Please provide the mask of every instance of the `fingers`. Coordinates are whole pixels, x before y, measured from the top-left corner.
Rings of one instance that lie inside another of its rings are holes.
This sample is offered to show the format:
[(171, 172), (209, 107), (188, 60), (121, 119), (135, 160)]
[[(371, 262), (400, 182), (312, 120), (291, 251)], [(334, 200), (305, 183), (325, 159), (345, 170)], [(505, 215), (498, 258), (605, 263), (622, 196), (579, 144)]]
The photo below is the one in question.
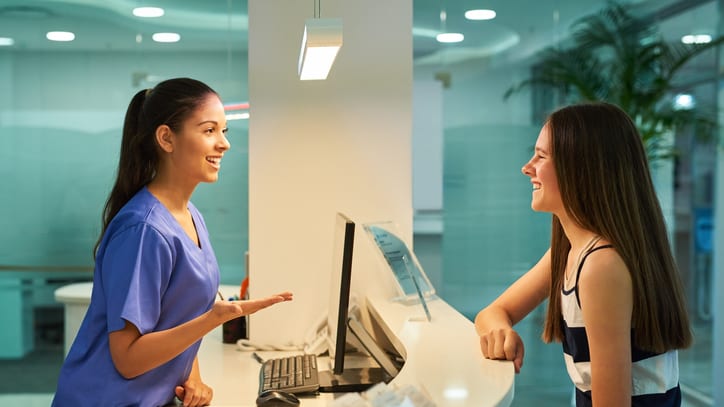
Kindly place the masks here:
[(516, 332), (511, 329), (492, 330), (485, 334), (480, 336), (480, 344), (483, 355), (489, 359), (513, 361), (516, 372), (518, 374), (523, 364), (524, 348), (522, 341)]
[(195, 386), (187, 385), (186, 387), (178, 386), (176, 388), (176, 394), (179, 399), (182, 400), (184, 407), (200, 407), (209, 405), (213, 397), (213, 391), (209, 386), (203, 385)]
[(293, 298), (293, 294), (290, 292), (284, 292), (262, 299), (267, 302), (269, 302), (267, 306), (275, 304), (281, 302), (291, 301)]
[(505, 341), (505, 337), (506, 333), (502, 330), (494, 330), (489, 333), (488, 348), (489, 357), (492, 359), (503, 360), (507, 360), (504, 347)]
[(491, 358), (488, 349), (488, 337), (487, 335), (483, 335), (481, 336), (480, 337), (480, 344), (481, 350), (485, 358)]
[(514, 366), (516, 375), (517, 374), (520, 373), (522, 367), (523, 361), (523, 353), (521, 352), (513, 361)]
[(513, 360), (516, 373), (520, 373), (521, 367), (522, 369), (524, 354), (524, 347), (521, 340), (520, 340), (519, 345), (516, 346), (516, 351), (514, 356), (512, 360)]
[(515, 360), (518, 354), (518, 344), (512, 336), (506, 336), (502, 345), (503, 349), (504, 359), (507, 360)]
[(256, 300), (249, 300), (248, 303), (257, 302), (263, 304), (262, 308), (264, 308), (275, 304), (281, 302), (291, 301), (293, 298), (293, 294), (290, 292), (284, 292), (264, 298)]
[(291, 301), (293, 298), (293, 294), (290, 292), (283, 292), (275, 295), (277, 296), (275, 297), (281, 297), (282, 299), (282, 301)]
[(291, 301), (294, 295), (290, 292), (284, 292), (274, 295), (258, 299), (231, 301), (227, 304), (235, 306), (233, 318), (240, 316), (249, 315), (278, 303), (282, 302)]

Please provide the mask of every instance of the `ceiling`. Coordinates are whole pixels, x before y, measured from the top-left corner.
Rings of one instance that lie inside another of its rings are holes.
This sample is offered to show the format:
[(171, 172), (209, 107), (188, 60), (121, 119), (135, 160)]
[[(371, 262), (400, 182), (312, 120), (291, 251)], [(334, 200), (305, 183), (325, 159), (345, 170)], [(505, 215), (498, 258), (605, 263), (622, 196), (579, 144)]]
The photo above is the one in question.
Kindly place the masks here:
[[(16, 43), (8, 49), (19, 50), (113, 50), (117, 51), (208, 50), (245, 50), (247, 41), (247, 0), (154, 0), (148, 3), (141, 0), (0, 0), (0, 37), (12, 37)], [(485, 58), (513, 60), (529, 57), (541, 48), (565, 37), (572, 22), (584, 15), (597, 11), (606, 4), (606, 0), (413, 0), (413, 46), (416, 65), (452, 64)], [(685, 17), (689, 12), (667, 22), (667, 35), (680, 36), (695, 28), (711, 31), (716, 28), (716, 2), (689, 0), (638, 0), (629, 2), (637, 13), (645, 14), (668, 8), (683, 8), (704, 3), (713, 10), (704, 10), (693, 16)], [(144, 19), (133, 16), (130, 11), (135, 7), (148, 4), (166, 8), (166, 13), (162, 18)], [(467, 8), (488, 8), (497, 11), (497, 18), (487, 21), (468, 21), (462, 16)], [(52, 30), (64, 30), (76, 32), (76, 40), (70, 43), (58, 43), (45, 40), (45, 33)], [(434, 35), (444, 30), (464, 33), (465, 41), (457, 44), (439, 44)], [(150, 38), (152, 32), (179, 32), (182, 40), (174, 44), (155, 44)], [(447, 17), (441, 22), (441, 10)]]

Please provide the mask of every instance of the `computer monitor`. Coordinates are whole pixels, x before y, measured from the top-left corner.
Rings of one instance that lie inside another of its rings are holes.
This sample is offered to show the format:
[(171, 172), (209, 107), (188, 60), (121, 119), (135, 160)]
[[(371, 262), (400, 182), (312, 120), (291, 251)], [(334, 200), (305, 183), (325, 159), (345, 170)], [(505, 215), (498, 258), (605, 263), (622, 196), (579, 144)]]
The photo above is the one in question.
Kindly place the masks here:
[(337, 213), (335, 223), (333, 257), (333, 263), (330, 288), (330, 297), (328, 317), (328, 347), (334, 374), (341, 374), (344, 369), (344, 355), (346, 351), (346, 344), (347, 336), (346, 323), (349, 311), (351, 283), (352, 261), (354, 245), (355, 223), (342, 213)]
[(337, 212), (334, 229), (334, 240), (328, 323), (328, 347), (332, 365), (332, 371), (319, 370), (320, 392), (356, 392), (363, 391), (375, 384), (389, 379), (380, 367), (345, 367), (345, 359), (347, 348), (348, 321), (352, 278), (352, 265), (355, 231), (355, 223), (345, 215)]

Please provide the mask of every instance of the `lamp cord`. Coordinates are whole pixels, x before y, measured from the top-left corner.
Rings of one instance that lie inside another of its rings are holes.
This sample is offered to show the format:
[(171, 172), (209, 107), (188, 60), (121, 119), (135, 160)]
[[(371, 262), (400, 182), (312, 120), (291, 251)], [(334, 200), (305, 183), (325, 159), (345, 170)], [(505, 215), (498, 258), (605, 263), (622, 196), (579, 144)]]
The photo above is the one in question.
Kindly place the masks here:
[(321, 14), (321, 3), (320, 5), (321, 0), (315, 0), (315, 4), (314, 15), (315, 18), (320, 18)]

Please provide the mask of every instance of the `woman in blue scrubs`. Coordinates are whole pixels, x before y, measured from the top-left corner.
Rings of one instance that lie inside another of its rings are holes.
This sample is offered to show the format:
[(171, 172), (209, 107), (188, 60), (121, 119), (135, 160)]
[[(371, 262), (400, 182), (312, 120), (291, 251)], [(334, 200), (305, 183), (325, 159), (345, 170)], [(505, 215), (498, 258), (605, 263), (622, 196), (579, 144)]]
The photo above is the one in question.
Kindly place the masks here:
[(215, 301), (219, 284), (219, 269), (203, 218), (190, 199), (198, 183), (217, 181), (223, 155), (229, 148), (224, 108), (218, 94), (205, 84), (187, 77), (163, 81), (152, 89), (140, 91), (132, 98), (126, 114), (117, 177), (103, 212), (103, 230), (95, 249), (95, 268), (91, 301), (76, 338), (62, 367), (53, 406), (63, 407), (104, 406), (162, 406), (173, 402), (175, 396), (186, 406), (204, 406), (211, 402), (213, 391), (201, 379), (196, 356), (203, 336), (224, 322), (291, 299), (293, 294), (287, 292), (261, 299), (245, 301)]

